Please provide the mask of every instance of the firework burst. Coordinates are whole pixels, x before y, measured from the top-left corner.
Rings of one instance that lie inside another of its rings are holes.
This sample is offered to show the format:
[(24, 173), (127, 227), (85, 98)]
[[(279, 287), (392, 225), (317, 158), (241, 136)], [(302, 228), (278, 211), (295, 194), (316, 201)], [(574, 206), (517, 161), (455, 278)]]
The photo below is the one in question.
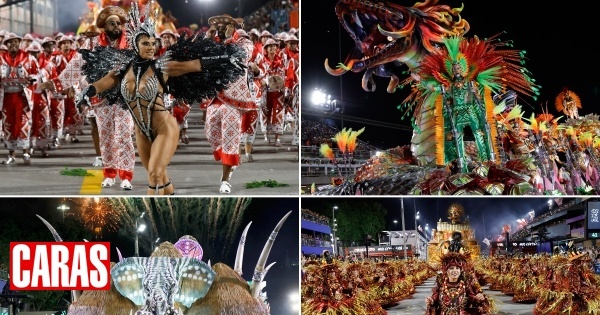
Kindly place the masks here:
[(74, 213), (78, 219), (82, 221), (85, 227), (95, 232), (97, 236), (103, 232), (101, 231), (106, 231), (113, 232), (119, 230), (119, 222), (121, 218), (121, 213), (115, 209), (109, 201), (109, 198), (76, 198), (69, 200), (76, 205), (72, 207), (75, 211)]

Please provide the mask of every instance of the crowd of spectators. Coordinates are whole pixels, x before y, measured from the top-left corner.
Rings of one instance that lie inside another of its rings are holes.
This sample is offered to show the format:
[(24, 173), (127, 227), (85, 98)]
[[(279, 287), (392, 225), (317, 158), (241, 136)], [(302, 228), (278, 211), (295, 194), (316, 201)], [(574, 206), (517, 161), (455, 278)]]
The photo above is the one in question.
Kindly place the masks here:
[(529, 225), (539, 222), (545, 219), (563, 211), (576, 204), (579, 200), (575, 199), (568, 202), (564, 203), (559, 206), (554, 208), (547, 212), (542, 215), (534, 217), (528, 224), (528, 225), (518, 230), (512, 234), (511, 239), (514, 240), (518, 240), (526, 238), (530, 234), (530, 230), (528, 228)]
[(320, 214), (317, 213), (308, 209), (301, 209), (302, 220), (306, 220), (311, 221), (320, 224), (325, 225), (329, 225), (329, 222), (330, 218), (324, 215)]
[(302, 233), (301, 236), (301, 240), (302, 246), (308, 246), (325, 247), (329, 247), (332, 245), (331, 241), (326, 240), (326, 235), (320, 236), (322, 235), (316, 234), (314, 235), (306, 233)]
[[(336, 147), (332, 139), (340, 130), (326, 125), (319, 122), (312, 121), (303, 119), (301, 123), (302, 124), (301, 133), (301, 138), (303, 146), (313, 146), (318, 148), (321, 144), (325, 143), (334, 148)], [(357, 141), (357, 146), (356, 150), (361, 151), (374, 151), (379, 149), (359, 139)]]
[(254, 28), (262, 32), (262, 31), (267, 30), (273, 34), (281, 32), (285, 32), (292, 28), (290, 24), (290, 12), (293, 10), (297, 10), (297, 1), (279, 0), (274, 0), (269, 2), (260, 8), (244, 18), (245, 29), (252, 29)]

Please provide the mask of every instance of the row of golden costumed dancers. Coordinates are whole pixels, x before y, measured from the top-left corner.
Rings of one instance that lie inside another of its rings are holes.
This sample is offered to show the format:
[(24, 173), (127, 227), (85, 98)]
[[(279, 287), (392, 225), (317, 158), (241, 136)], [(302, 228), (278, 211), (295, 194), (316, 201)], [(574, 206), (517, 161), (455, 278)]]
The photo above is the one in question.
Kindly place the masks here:
[(499, 291), (512, 297), (512, 302), (534, 304), (533, 311), (534, 315), (580, 314), (600, 314), (600, 276), (593, 273), (591, 254), (572, 249), (565, 253), (526, 255), (521, 253), (513, 256), (502, 255), (472, 259), (463, 248), (451, 246), (450, 250), (442, 256), (439, 262), (428, 262), (414, 258), (403, 260), (374, 258), (365, 260), (320, 258), (309, 259), (303, 263), (301, 288), (302, 314), (386, 314), (385, 309), (413, 297), (416, 287), (435, 276), (435, 285), (430, 296), (425, 299), (426, 314), (461, 314), (492, 314), (498, 312), (498, 303), (483, 292), (482, 288), (489, 285), (489, 290)]

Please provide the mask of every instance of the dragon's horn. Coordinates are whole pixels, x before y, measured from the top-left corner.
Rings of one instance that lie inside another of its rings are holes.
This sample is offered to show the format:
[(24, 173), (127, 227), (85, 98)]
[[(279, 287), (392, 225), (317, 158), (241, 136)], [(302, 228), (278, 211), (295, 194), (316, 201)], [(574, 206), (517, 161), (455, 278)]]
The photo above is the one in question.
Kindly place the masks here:
[(39, 219), (43, 221), (43, 222), (49, 229), (54, 238), (57, 242), (61, 242), (63, 241), (59, 234), (58, 233), (49, 222), (48, 223), (45, 219), (38, 215), (36, 215)]
[(292, 212), (293, 211), (289, 211), (278, 223), (271, 234), (262, 251), (256, 266), (252, 280), (252, 284), (250, 290), (254, 298), (258, 297), (260, 290), (259, 291), (260, 284), (264, 275), (265, 267), (267, 258), (274, 243), (276, 237), (282, 225)]
[(209, 267), (211, 267), (212, 268), (210, 259), (209, 258), (208, 263)]
[(118, 248), (117, 246), (116, 249), (116, 250), (118, 254), (119, 260), (120, 263), (121, 261), (122, 263), (123, 259), (122, 255), (119, 249)]
[(328, 61), (328, 59), (325, 59), (324, 65), (326, 70), (330, 75), (339, 76), (344, 74), (349, 70), (342, 69), (344, 68), (333, 69), (329, 66)]
[(246, 236), (250, 226), (252, 223), (251, 221), (245, 228), (240, 238), (234, 265), (234, 271), (235, 271), (241, 276), (243, 272), (242, 271), (243, 260), (245, 243), (246, 241)]
[[(413, 28), (411, 27), (405, 27), (402, 29), (398, 31), (388, 31), (384, 29), (379, 25), (377, 25), (378, 31), (383, 35), (387, 37), (391, 37), (392, 39), (396, 39), (406, 37)], [(410, 22), (414, 22), (414, 20)]]

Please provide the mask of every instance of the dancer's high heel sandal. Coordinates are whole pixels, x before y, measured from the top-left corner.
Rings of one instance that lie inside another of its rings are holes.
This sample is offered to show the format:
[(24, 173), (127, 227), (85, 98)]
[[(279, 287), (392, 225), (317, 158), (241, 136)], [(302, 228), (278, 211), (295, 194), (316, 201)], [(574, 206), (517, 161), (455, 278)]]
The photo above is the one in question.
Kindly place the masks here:
[[(149, 185), (148, 187), (151, 189), (155, 189), (155, 195), (158, 195), (159, 190), (162, 189), (163, 189), (171, 185), (171, 181), (170, 179), (167, 183), (161, 186), (153, 186)], [(173, 195), (175, 194), (174, 192), (171, 194), (169, 195)]]

